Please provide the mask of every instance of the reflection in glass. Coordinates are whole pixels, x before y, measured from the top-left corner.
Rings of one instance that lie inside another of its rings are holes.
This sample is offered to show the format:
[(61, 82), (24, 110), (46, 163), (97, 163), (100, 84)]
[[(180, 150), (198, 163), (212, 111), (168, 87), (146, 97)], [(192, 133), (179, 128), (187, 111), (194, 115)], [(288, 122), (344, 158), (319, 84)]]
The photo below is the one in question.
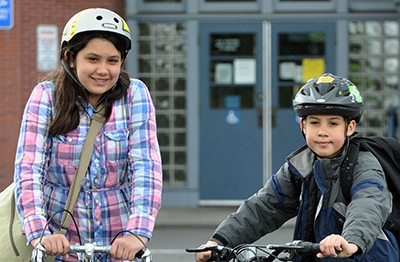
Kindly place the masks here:
[(399, 66), (399, 62), (398, 58), (396, 58), (392, 57), (394, 58), (389, 58), (385, 59), (384, 66), (384, 72), (389, 73), (394, 73), (398, 72)]
[(186, 100), (184, 96), (176, 96), (174, 99), (174, 109), (185, 109), (186, 107)]
[(156, 78), (155, 86), (155, 90), (158, 91), (168, 91), (169, 89), (169, 83), (168, 78), (158, 78), (157, 80)]
[(162, 160), (163, 165), (170, 164), (170, 153), (167, 151), (165, 151), (161, 150), (161, 154)]
[(360, 35), (364, 34), (364, 26), (362, 22), (356, 21), (351, 21), (353, 22), (349, 22), (349, 28), (348, 28), (350, 36), (351, 35)]
[(389, 76), (384, 78), (385, 80), (385, 84), (386, 88), (396, 90), (397, 92), (399, 81), (397, 76)]
[(155, 35), (158, 36), (168, 36), (172, 31), (172, 24), (166, 23), (157, 23), (155, 26)]
[(321, 56), (325, 55), (325, 37), (326, 39), (325, 33), (321, 32), (314, 32), (310, 33), (285, 33), (279, 34), (279, 44), (280, 42), (279, 51), (279, 55), (321, 55)]
[(174, 174), (175, 180), (175, 182), (179, 185), (186, 185), (186, 172), (184, 170), (176, 169)]
[(399, 35), (399, 23), (395, 21), (385, 21), (384, 24), (384, 29), (385, 35), (390, 37), (394, 37)]
[(176, 35), (179, 36), (186, 36), (186, 23), (176, 23), (175, 25)]
[(155, 102), (155, 108), (158, 109), (168, 109), (169, 107), (169, 97), (167, 96), (157, 96)]
[(367, 40), (367, 53), (373, 55), (380, 55), (382, 53), (381, 42), (378, 40)]
[(362, 86), (362, 78), (360, 77), (353, 77), (355, 76), (351, 77), (348, 79), (358, 87), (361, 88)]
[(352, 54), (361, 54), (362, 52), (362, 42), (358, 40), (350, 40), (349, 47), (349, 53)]
[(185, 146), (186, 144), (186, 133), (175, 133), (174, 136), (174, 146), (178, 146), (177, 147), (181, 146)]
[(174, 72), (177, 73), (182, 73), (186, 72), (186, 59), (184, 58), (175, 58), (173, 64), (174, 62)]
[(158, 132), (158, 135), (157, 135), (160, 146), (168, 146), (170, 143), (169, 134), (167, 133)]
[(379, 58), (371, 57), (372, 58), (367, 58), (366, 65), (366, 67), (367, 71), (372, 72), (379, 72), (381, 70), (382, 66), (381, 60)]
[(170, 124), (169, 126), (169, 117), (168, 115), (160, 114), (156, 114), (156, 117), (157, 127), (162, 128), (169, 128)]
[(385, 96), (385, 99), (383, 104), (383, 108), (387, 110), (391, 109), (392, 108), (398, 108), (399, 106), (399, 96)]
[(168, 58), (157, 58), (155, 62), (155, 72), (158, 73), (169, 73), (170, 69), (170, 64)]
[(174, 79), (174, 90), (177, 91), (185, 91), (186, 89), (186, 82), (185, 78), (176, 78), (178, 79)]
[(383, 42), (385, 42), (384, 47), (386, 56), (387, 55), (398, 55), (399, 53), (399, 40), (397, 39), (388, 39)]
[(367, 85), (366, 84), (367, 90), (372, 90), (374, 91), (383, 89), (382, 88), (382, 83), (380, 78), (376, 77), (369, 77), (366, 79)]
[(186, 126), (186, 115), (175, 115), (174, 118), (174, 126), (177, 128), (185, 128)]
[[(169, 170), (165, 168), (163, 168), (163, 184), (167, 185), (171, 183), (171, 179)], [(164, 165), (164, 160), (163, 163)]]
[(151, 59), (139, 59), (139, 73), (146, 73), (151, 72)]
[(382, 118), (379, 114), (379, 116), (377, 115), (374, 116), (372, 115), (365, 117), (368, 119), (366, 119), (370, 127), (379, 127), (381, 126)]
[(374, 21), (369, 21), (365, 22), (365, 27), (366, 35), (371, 36), (381, 36), (382, 34), (382, 28), (380, 22)]
[(150, 26), (149, 24), (145, 23), (140, 23), (139, 26), (139, 36), (149, 36), (151, 31)]
[(174, 50), (173, 50), (175, 55), (182, 55), (186, 54), (186, 47), (187, 49), (186, 40), (184, 39), (179, 39), (174, 42)]
[(139, 53), (142, 54), (150, 54), (151, 52), (151, 46), (150, 41), (139, 41)]
[(155, 42), (155, 54), (168, 54), (170, 52), (171, 48), (170, 44), (168, 40), (159, 40)]
[(350, 63), (349, 64), (351, 73), (352, 72), (361, 72), (362, 70), (362, 63), (361, 59), (350, 59)]

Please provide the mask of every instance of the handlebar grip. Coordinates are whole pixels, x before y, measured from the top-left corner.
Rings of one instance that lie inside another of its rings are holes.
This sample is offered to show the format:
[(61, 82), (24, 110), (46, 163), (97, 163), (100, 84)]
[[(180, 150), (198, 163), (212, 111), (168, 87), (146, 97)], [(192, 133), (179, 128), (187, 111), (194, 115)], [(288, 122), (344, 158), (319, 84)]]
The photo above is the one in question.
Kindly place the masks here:
[(142, 249), (136, 253), (135, 257), (137, 258), (141, 258), (142, 257), (144, 253), (143, 249)]
[(293, 244), (295, 246), (300, 246), (303, 248), (301, 249), (297, 249), (293, 251), (298, 255), (307, 254), (315, 254), (320, 252), (320, 248), (318, 243), (314, 243), (305, 241), (294, 241)]
[(186, 252), (191, 253), (200, 252), (204, 252), (205, 250), (204, 249), (194, 248), (186, 248), (186, 250), (185, 248)]

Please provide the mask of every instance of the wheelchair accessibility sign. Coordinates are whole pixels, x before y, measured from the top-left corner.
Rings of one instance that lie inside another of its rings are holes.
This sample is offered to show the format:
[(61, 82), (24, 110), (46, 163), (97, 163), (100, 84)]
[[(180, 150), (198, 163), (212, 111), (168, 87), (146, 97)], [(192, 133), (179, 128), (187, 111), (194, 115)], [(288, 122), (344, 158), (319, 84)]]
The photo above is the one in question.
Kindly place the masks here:
[(238, 124), (240, 123), (240, 110), (236, 109), (228, 109), (226, 112), (226, 122), (231, 125)]
[(9, 30), (13, 28), (14, 23), (13, 16), (14, 18), (13, 0), (0, 0), (0, 30)]

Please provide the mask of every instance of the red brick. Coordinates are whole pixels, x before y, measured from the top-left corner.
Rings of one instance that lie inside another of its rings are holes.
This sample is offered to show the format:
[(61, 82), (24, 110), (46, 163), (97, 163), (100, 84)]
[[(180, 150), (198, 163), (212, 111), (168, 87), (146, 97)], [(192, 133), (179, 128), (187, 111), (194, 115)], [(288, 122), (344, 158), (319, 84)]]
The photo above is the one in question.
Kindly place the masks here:
[(124, 16), (124, 0), (104, 0), (100, 2), (96, 0), (20, 0), (14, 2), (14, 27), (10, 30), (0, 30), (0, 56), (2, 60), (0, 64), (0, 113), (1, 132), (0, 141), (0, 192), (13, 180), (15, 152), (23, 109), (32, 89), (38, 81), (41, 73), (36, 70), (36, 27), (40, 24), (53, 24), (58, 26), (59, 39), (65, 24), (72, 15), (84, 9), (94, 7), (102, 7), (110, 9)]

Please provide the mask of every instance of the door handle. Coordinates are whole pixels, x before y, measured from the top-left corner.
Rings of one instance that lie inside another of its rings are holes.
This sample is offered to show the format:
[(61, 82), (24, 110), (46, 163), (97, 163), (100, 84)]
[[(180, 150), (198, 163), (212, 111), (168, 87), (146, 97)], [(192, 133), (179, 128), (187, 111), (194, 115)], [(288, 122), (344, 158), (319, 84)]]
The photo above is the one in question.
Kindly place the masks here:
[(276, 106), (272, 106), (271, 109), (271, 123), (272, 127), (276, 127), (277, 126), (276, 119), (277, 111)]

